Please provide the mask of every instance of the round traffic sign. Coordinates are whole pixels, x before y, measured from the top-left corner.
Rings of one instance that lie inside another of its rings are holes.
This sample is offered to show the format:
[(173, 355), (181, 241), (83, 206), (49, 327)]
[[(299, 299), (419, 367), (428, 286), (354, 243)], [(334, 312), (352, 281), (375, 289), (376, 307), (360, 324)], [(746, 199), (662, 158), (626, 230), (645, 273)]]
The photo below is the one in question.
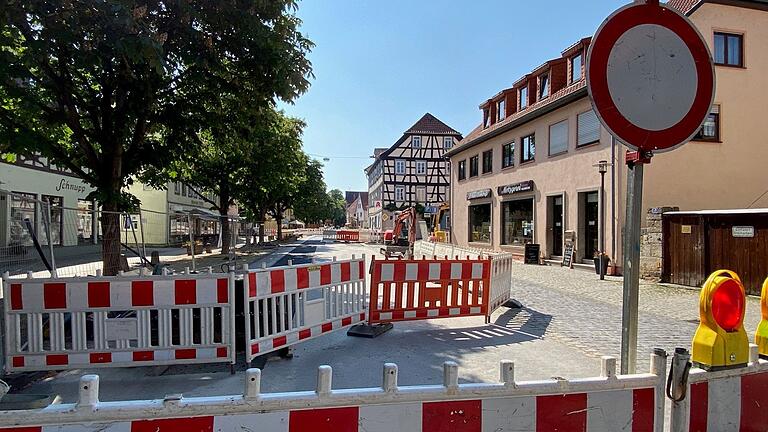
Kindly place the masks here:
[(633, 3), (618, 9), (601, 24), (591, 42), (587, 59), (587, 85), (593, 107), (601, 122), (613, 135), (633, 149), (656, 152), (668, 150), (687, 142), (696, 134), (709, 112), (714, 96), (714, 68), (708, 48), (701, 35), (688, 19), (672, 9), (653, 1), (646, 3)]

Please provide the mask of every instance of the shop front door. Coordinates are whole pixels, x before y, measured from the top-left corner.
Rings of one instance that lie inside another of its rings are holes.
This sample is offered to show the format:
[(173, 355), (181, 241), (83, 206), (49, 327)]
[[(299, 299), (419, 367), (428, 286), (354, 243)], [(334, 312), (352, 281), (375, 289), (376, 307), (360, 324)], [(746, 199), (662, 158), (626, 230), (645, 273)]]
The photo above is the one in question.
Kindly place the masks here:
[(563, 236), (563, 196), (558, 196), (553, 198), (552, 213), (552, 227), (551, 227), (553, 238), (552, 236), (553, 242), (552, 255), (558, 256), (562, 256)]
[(585, 218), (584, 223), (584, 259), (593, 259), (598, 249), (598, 219), (599, 215), (598, 192), (590, 192), (585, 194), (585, 201), (584, 214)]

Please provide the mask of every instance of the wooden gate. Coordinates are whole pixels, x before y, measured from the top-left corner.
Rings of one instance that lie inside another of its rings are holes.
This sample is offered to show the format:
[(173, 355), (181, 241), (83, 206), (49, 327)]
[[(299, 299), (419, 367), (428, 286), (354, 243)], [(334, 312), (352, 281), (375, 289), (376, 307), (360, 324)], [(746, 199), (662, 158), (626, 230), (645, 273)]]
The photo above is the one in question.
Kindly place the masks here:
[(672, 283), (689, 286), (700, 286), (704, 281), (709, 273), (705, 267), (705, 228), (702, 222), (702, 217), (698, 215), (680, 216), (674, 217), (665, 217), (663, 225), (663, 265), (662, 280)]

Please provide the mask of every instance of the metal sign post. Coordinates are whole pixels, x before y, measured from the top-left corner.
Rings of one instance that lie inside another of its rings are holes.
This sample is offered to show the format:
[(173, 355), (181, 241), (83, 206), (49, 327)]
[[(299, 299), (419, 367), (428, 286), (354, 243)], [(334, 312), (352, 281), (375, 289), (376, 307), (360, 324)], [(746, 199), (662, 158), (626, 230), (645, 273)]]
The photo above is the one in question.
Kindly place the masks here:
[(694, 25), (684, 16), (656, 0), (635, 1), (615, 11), (601, 24), (591, 42), (587, 58), (587, 86), (593, 107), (603, 126), (614, 136), (635, 151), (627, 153), (628, 174), (624, 248), (624, 295), (621, 352), (621, 374), (634, 373), (636, 360), (638, 311), (640, 232), (642, 212), (643, 167), (654, 153), (671, 150), (689, 141), (698, 131), (709, 112), (714, 95), (714, 67), (706, 43)]

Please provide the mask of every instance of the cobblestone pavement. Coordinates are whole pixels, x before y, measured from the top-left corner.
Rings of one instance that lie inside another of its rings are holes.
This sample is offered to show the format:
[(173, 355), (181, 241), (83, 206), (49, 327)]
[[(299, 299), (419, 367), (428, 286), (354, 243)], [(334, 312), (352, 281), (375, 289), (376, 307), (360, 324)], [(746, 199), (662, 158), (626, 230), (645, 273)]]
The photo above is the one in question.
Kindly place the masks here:
[[(620, 358), (622, 306), (622, 280), (617, 277), (609, 277), (602, 282), (591, 272), (569, 269), (556, 266), (536, 266), (516, 264), (513, 273), (513, 297), (522, 302), (524, 310), (516, 316), (516, 320), (527, 320), (526, 326), (530, 328), (543, 327), (545, 338), (551, 338), (576, 348), (590, 356), (612, 355)], [(691, 340), (698, 324), (698, 308), (699, 290), (640, 282), (637, 371), (646, 371), (648, 367), (648, 356), (653, 348), (662, 348), (670, 352), (676, 347), (690, 347)], [(748, 297), (745, 327), (750, 338), (760, 320), (759, 298)]]

